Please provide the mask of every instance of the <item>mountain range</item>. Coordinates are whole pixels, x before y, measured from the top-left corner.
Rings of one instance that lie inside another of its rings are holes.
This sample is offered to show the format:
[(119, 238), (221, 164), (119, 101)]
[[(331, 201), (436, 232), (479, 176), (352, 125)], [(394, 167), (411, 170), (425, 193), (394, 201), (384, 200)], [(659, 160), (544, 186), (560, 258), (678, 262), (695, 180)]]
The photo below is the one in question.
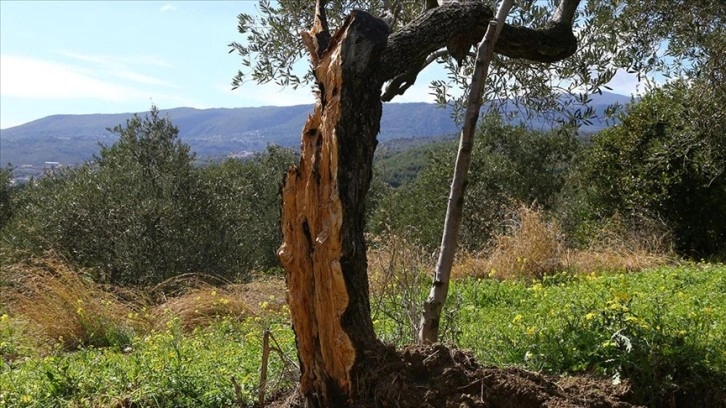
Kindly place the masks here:
[[(270, 144), (292, 147), (298, 146), (302, 127), (313, 107), (309, 105), (281, 107), (274, 106), (251, 108), (222, 108), (206, 109), (178, 108), (161, 111), (162, 115), (167, 115), (180, 130), (180, 140), (190, 145), (199, 159), (232, 156), (244, 156), (263, 150)], [(70, 165), (91, 159), (99, 150), (99, 144), (112, 145), (118, 137), (107, 129), (126, 122), (132, 113), (110, 114), (53, 115), (14, 127), (0, 130), (0, 166), (4, 167), (10, 163), (15, 166), (41, 166), (46, 162), (57, 162)], [(384, 142), (405, 138), (427, 138), (458, 133), (459, 129), (452, 119), (452, 109), (425, 103), (389, 103), (384, 105), (379, 141)], [(601, 95), (594, 95), (591, 105), (599, 114), (609, 105), (615, 103), (625, 104), (631, 101), (630, 97), (605, 92)], [(580, 129), (587, 133), (593, 133), (605, 127), (605, 123), (596, 122)], [(541, 119), (529, 120), (527, 125), (534, 128), (548, 127), (547, 123)]]

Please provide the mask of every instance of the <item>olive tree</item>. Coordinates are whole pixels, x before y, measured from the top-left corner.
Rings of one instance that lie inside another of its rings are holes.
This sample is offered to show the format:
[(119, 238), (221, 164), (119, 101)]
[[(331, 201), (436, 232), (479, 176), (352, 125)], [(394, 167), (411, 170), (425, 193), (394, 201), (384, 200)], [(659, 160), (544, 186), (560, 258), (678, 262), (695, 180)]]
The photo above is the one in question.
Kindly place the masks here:
[[(248, 79), (293, 86), (311, 83), (316, 94), (316, 105), (302, 132), (300, 164), (288, 170), (284, 184), (282, 218), (283, 244), (278, 253), (286, 270), (291, 314), (301, 368), (300, 391), (310, 406), (347, 406), (364, 396), (359, 380), (375, 360), (370, 356), (381, 346), (375, 337), (370, 315), (367, 275), (366, 244), (364, 239), (365, 199), (372, 177), (372, 159), (380, 124), (382, 101), (390, 101), (413, 86), (421, 70), (437, 61), (449, 69), (449, 78), (432, 84), (441, 102), (451, 102), (449, 88), (458, 86), (466, 96), (476, 64), (469, 58), (472, 47), (480, 43), (495, 13), (489, 3), (477, 1), (436, 3), (398, 0), (338, 0), (310, 2), (260, 0), (257, 15), (240, 14), (239, 31), (247, 36), (245, 43), (230, 44), (241, 55), (244, 68), (233, 80), (234, 87)], [(580, 92), (579, 97), (564, 100), (583, 104), (613, 77), (618, 67), (624, 66), (643, 73), (659, 68), (664, 54), (657, 49), (665, 38), (673, 45), (669, 56), (687, 69), (699, 65), (685, 60), (698, 57), (688, 46), (690, 31), (674, 25), (683, 24), (684, 16), (672, 10), (690, 11), (694, 2), (654, 0), (635, 5), (623, 0), (598, 1), (562, 0), (553, 4), (522, 2), (512, 13), (494, 44), (490, 77), (482, 90), (482, 99), (492, 101), (512, 99), (524, 106), (547, 107), (561, 106), (560, 92)], [(724, 7), (716, 0), (701, 0), (696, 7), (705, 13), (685, 13), (696, 25), (710, 12), (720, 12)], [(306, 53), (312, 68), (304, 74), (295, 68)], [(586, 108), (573, 111), (572, 117), (586, 120), (592, 110)], [(708, 21), (697, 30), (718, 30), (721, 24)], [(430, 325), (434, 332), (437, 321), (433, 318)], [(434, 286), (447, 284), (435, 279)]]

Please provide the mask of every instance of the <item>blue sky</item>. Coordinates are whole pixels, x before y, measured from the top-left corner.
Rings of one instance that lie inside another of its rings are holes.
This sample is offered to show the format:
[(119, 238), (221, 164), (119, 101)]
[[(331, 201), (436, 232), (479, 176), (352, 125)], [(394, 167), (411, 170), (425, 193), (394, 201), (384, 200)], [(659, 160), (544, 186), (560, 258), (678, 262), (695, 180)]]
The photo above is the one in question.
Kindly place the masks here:
[[(163, 109), (183, 106), (201, 108), (305, 104), (314, 102), (309, 89), (282, 89), (273, 84), (259, 85), (250, 83), (231, 92), (231, 79), (240, 67), (240, 57), (228, 53), (230, 41), (242, 42), (242, 36), (237, 33), (237, 15), (242, 12), (254, 12), (256, 1), (107, 1), (26, 1), (0, 0), (0, 129), (12, 127), (53, 114), (73, 114), (139, 112), (147, 111), (152, 103)], [(396, 102), (431, 101), (427, 84), (438, 75), (434, 67), (422, 73), (414, 87)], [(635, 79), (619, 74), (612, 84), (615, 92), (629, 95), (635, 88)]]
[(154, 103), (162, 109), (183, 106), (202, 108), (299, 104), (313, 102), (309, 90), (282, 90), (273, 84), (261, 86), (251, 84), (232, 92), (230, 82), (240, 66), (240, 57), (228, 53), (230, 41), (241, 41), (242, 37), (236, 30), (238, 13), (254, 11), (255, 2), (247, 1), (225, 2), (196, 2), (190, 1), (168, 2), (120, 1), (101, 2), (20, 1), (1, 0), (0, 8), (0, 128), (10, 127), (53, 114), (111, 113), (145, 111)]

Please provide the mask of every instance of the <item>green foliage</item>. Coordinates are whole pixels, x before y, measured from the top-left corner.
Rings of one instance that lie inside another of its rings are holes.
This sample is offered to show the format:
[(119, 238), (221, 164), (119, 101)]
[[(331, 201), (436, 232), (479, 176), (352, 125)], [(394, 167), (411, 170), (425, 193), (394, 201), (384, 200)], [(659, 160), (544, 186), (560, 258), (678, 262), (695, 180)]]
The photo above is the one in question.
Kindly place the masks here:
[[(629, 379), (641, 403), (656, 406), (675, 391), (716, 390), (726, 379), (726, 268), (722, 265), (696, 264), (679, 267), (661, 268), (635, 274), (595, 275), (576, 277), (563, 273), (531, 284), (489, 279), (468, 279), (452, 282), (452, 297), (458, 300), (446, 310), (452, 321), (446, 331), (446, 340), (473, 351), (482, 364), (517, 365), (552, 373), (589, 373), (611, 376), (615, 381)], [(59, 407), (119, 405), (124, 401), (142, 406), (174, 407), (179, 406), (214, 407), (238, 405), (230, 379), (232, 375), (241, 386), (243, 404), (250, 404), (256, 396), (263, 331), (270, 329), (285, 355), (294, 356), (294, 337), (284, 311), (242, 321), (220, 319), (208, 327), (184, 332), (177, 317), (170, 314), (167, 324), (143, 336), (135, 336), (127, 348), (89, 348), (70, 353), (55, 353), (45, 356), (27, 349), (33, 339), (23, 332), (19, 318), (0, 315), (0, 345), (6, 358), (0, 362), (0, 407)], [(425, 292), (426, 280), (417, 280), (416, 259), (402, 253), (390, 276), (381, 282), (392, 290), (372, 298), (375, 327), (379, 337), (405, 345), (411, 341), (410, 316), (419, 317), (407, 309), (421, 304), (407, 301), (406, 296), (418, 297)], [(272, 353), (269, 393), (293, 385), (297, 377), (289, 376), (290, 364)], [(404, 284), (411, 292), (401, 295), (397, 285)], [(397, 275), (400, 266), (407, 275)]]
[(198, 257), (206, 254), (194, 244), (205, 241), (202, 225), (205, 217), (202, 193), (197, 186), (188, 146), (182, 144), (178, 138), (178, 130), (167, 118), (160, 118), (157, 109), (153, 107), (150, 116), (142, 119), (136, 115), (127, 121), (126, 127), (118, 126), (112, 130), (119, 134), (120, 140), (110, 147), (103, 147), (99, 156), (92, 162), (39, 180), (22, 199), (25, 207), (15, 218), (16, 222), (9, 234), (12, 240), (26, 239), (31, 242), (20, 243), (35, 249), (55, 249), (81, 265), (99, 268), (102, 273), (101, 280), (123, 283), (151, 283), (163, 280), (178, 273), (203, 270), (204, 261)]
[[(591, 95), (605, 90), (619, 68), (638, 75), (641, 80), (659, 74), (672, 77), (685, 76), (693, 78), (702, 75), (712, 76), (716, 86), (724, 81), (723, 62), (726, 6), (722, 0), (683, 0), (615, 1), (587, 0), (581, 2), (574, 26), (579, 48), (573, 56), (554, 64), (536, 64), (517, 58), (496, 58), (492, 63), (483, 101), (513, 101), (528, 114), (538, 111), (558, 111), (577, 123), (588, 124), (594, 112), (589, 107)], [(314, 14), (314, 2), (307, 2), (259, 0), (256, 13), (238, 15), (238, 30), (245, 40), (230, 43), (230, 51), (239, 54), (242, 67), (232, 81), (233, 88), (247, 81), (296, 87), (311, 82), (313, 76), (298, 63), (306, 58), (301, 38), (290, 27), (311, 28)], [(395, 23), (390, 27), (393, 36), (425, 11), (420, 1), (389, 2), (383, 1), (333, 0), (326, 2), (327, 20), (333, 33), (352, 9), (360, 9), (379, 17), (396, 15)], [(432, 94), (439, 103), (453, 105), (455, 112), (461, 113), (473, 67), (472, 58), (467, 58), (461, 66), (449, 54), (435, 60), (446, 70), (446, 76), (431, 82)], [(552, 3), (528, 1), (515, 3), (508, 22), (512, 25), (539, 28), (545, 27), (554, 10)], [(562, 98), (562, 91), (573, 97)]]
[(18, 360), (35, 357), (39, 354), (38, 351), (42, 349), (41, 345), (28, 329), (27, 323), (20, 319), (11, 317), (0, 308), (0, 373), (7, 366)]
[(455, 141), (435, 141), (418, 146), (413, 146), (400, 151), (389, 151), (385, 147), (378, 147), (374, 163), (374, 168), (380, 172), (382, 178), (385, 183), (396, 189), (406, 182), (414, 180), (427, 164), (431, 155), (438, 150), (452, 150)]
[(702, 81), (689, 85), (680, 81), (652, 91), (638, 103), (629, 108), (620, 125), (606, 130), (593, 138), (593, 144), (583, 158), (579, 188), (586, 193), (592, 216), (609, 217), (616, 213), (634, 219), (645, 218), (661, 220), (673, 231), (678, 249), (684, 254), (698, 257), (715, 256), (726, 251), (726, 135), (726, 121), (724, 117), (726, 94)]
[[(473, 350), (482, 364), (521, 365), (532, 370), (553, 373), (589, 373), (611, 376), (615, 381), (629, 379), (640, 402), (649, 406), (658, 406), (676, 391), (688, 392), (717, 389), (726, 379), (726, 268), (722, 265), (700, 264), (656, 269), (640, 273), (578, 277), (564, 274), (546, 278), (531, 285), (519, 282), (484, 279), (469, 279), (454, 282), (450, 290), (457, 304), (450, 307), (448, 312), (453, 318), (449, 338), (456, 346)], [(393, 299), (373, 317), (378, 330), (390, 330), (390, 317), (399, 315), (404, 304)]]
[(204, 188), (210, 195), (210, 199), (215, 205), (207, 210), (213, 213), (214, 230), (218, 235), (217, 243), (221, 246), (217, 256), (222, 261), (227, 269), (242, 271), (252, 270), (263, 271), (280, 265), (276, 254), (282, 239), (279, 224), (280, 203), (279, 190), (283, 175), (287, 169), (295, 160), (295, 154), (290, 150), (277, 147), (269, 147), (266, 153), (260, 154), (253, 159), (244, 161), (229, 159), (220, 164), (207, 166), (199, 170)]
[(12, 216), (11, 195), (11, 189), (12, 171), (9, 167), (5, 169), (0, 169), (0, 231), (6, 225)]
[(232, 160), (202, 169), (194, 166), (194, 156), (178, 137), (178, 130), (168, 118), (161, 118), (153, 107), (149, 116), (129, 118), (125, 127), (118, 126), (112, 130), (119, 135), (119, 141), (110, 147), (103, 147), (98, 157), (92, 162), (42, 178), (20, 193), (16, 213), (3, 234), (5, 245), (35, 251), (55, 250), (77, 265), (96, 268), (99, 281), (123, 284), (154, 284), (184, 273), (204, 273), (236, 278), (243, 276), (252, 269), (266, 269), (276, 265), (275, 251), (279, 245), (278, 218), (278, 185), (284, 169), (292, 158), (291, 153), (276, 148), (246, 163)]
[[(240, 404), (251, 405), (257, 395), (258, 374), (262, 351), (262, 333), (268, 328), (282, 347), (281, 353), (292, 355), (294, 340), (284, 316), (272, 316), (265, 319), (250, 319), (241, 324), (227, 320), (220, 320), (212, 327), (184, 335), (175, 319), (170, 320), (165, 329), (135, 339), (125, 350), (88, 348), (76, 352), (18, 361), (9, 365), (0, 365), (0, 407), (60, 407), (99, 406), (208, 407), (234, 406)], [(281, 376), (290, 368), (288, 360), (284, 362), (275, 354), (271, 353), (268, 394), (291, 385), (289, 376)], [(242, 401), (238, 401), (231, 380), (232, 376), (241, 386)]]
[[(563, 186), (570, 162), (578, 147), (577, 141), (571, 132), (564, 130), (546, 133), (528, 130), (523, 127), (506, 125), (497, 115), (488, 115), (483, 122), (473, 151), (466, 193), (463, 224), (459, 242), (466, 248), (481, 249), (498, 230), (504, 213), (513, 201), (529, 203), (535, 201), (546, 210), (554, 205), (556, 195)], [(429, 163), (419, 174), (416, 180), (390, 192), (381, 202), (371, 221), (371, 229), (377, 233), (393, 232), (406, 234), (409, 238), (431, 250), (439, 245), (455, 153), (455, 146), (451, 144), (440, 144), (441, 150), (431, 152)]]

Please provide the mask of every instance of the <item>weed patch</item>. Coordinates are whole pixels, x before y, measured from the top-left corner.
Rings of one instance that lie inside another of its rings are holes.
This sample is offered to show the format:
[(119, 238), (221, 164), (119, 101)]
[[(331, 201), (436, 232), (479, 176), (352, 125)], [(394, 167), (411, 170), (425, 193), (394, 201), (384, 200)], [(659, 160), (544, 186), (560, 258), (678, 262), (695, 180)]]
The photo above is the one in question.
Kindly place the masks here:
[(4, 267), (3, 275), (8, 277), (9, 284), (1, 289), (0, 295), (10, 314), (21, 317), (31, 324), (36, 332), (41, 334), (48, 342), (60, 345), (61, 349), (70, 350), (88, 346), (102, 347), (111, 346), (122, 348), (129, 343), (135, 333), (144, 331), (148, 326), (143, 309), (134, 303), (124, 302), (115, 294), (94, 283), (83, 271), (71, 268), (62, 258), (53, 255), (42, 258), (33, 258), (28, 261), (14, 264)]
[(637, 274), (591, 275), (584, 277), (565, 274), (547, 278), (530, 285), (520, 282), (501, 282), (489, 279), (472, 279), (455, 283), (451, 290), (463, 299), (458, 319), (461, 334), (457, 345), (474, 351), (482, 361), (498, 365), (520, 365), (536, 371), (555, 373), (589, 373), (610, 376), (615, 383), (628, 378), (634, 386), (639, 398), (644, 404), (657, 406), (669, 398), (686, 397), (704, 389), (717, 390), (726, 378), (726, 300), (724, 266), (699, 265), (674, 268), (660, 268)]

